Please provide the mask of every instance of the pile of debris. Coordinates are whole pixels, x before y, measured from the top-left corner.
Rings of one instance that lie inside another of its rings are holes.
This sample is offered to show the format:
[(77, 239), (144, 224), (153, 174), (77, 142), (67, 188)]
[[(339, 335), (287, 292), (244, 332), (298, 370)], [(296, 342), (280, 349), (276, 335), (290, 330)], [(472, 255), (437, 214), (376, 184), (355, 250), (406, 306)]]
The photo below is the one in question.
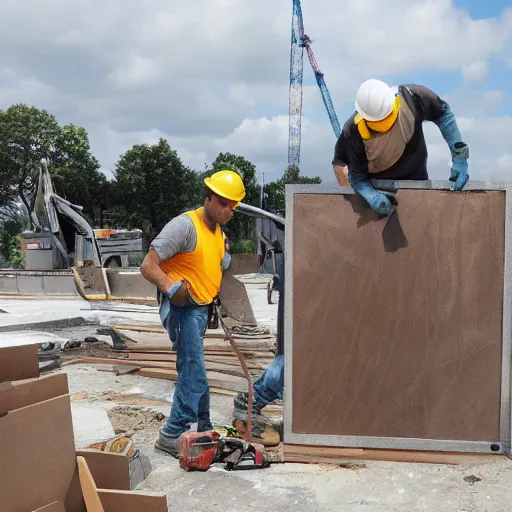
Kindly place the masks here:
[[(176, 354), (172, 349), (168, 334), (160, 324), (149, 323), (137, 325), (113, 325), (107, 329), (113, 339), (112, 346), (100, 341), (83, 343), (78, 348), (67, 348), (61, 355), (62, 365), (81, 363), (100, 365), (110, 365), (112, 371), (119, 375), (129, 373), (147, 377), (177, 381)], [(207, 373), (211, 392), (226, 395), (234, 396), (240, 391), (247, 391), (248, 385), (238, 359), (224, 333), (220, 328), (207, 331), (204, 337), (204, 350)], [(272, 363), (276, 346), (275, 336), (267, 329), (246, 326), (230, 322), (229, 328), (238, 348), (243, 355), (254, 380)]]

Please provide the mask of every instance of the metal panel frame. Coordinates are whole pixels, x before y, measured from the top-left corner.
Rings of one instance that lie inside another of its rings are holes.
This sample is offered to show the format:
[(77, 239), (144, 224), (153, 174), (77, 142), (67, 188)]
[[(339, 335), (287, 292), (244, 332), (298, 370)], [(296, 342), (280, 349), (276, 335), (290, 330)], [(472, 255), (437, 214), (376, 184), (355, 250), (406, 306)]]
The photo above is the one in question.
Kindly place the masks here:
[[(510, 454), (512, 442), (511, 437), (512, 420), (511, 415), (512, 314), (512, 184), (486, 181), (469, 181), (465, 187), (464, 191), (504, 191), (506, 197), (505, 204), (504, 287), (502, 321), (502, 356), (501, 379), (500, 438), (476, 441), (410, 438), (310, 434), (294, 433), (292, 424), (293, 394), (292, 386), (293, 352), (293, 217), (294, 195), (299, 194), (335, 194), (346, 195), (355, 193), (351, 187), (327, 187), (323, 185), (286, 185), (286, 227), (285, 250), (285, 293), (284, 326), (285, 348), (284, 389), (284, 442), (288, 444), (342, 447), (469, 452), (500, 454)], [(418, 189), (423, 190), (450, 190), (454, 184), (449, 181), (407, 181), (373, 180), (373, 185), (382, 190)]]

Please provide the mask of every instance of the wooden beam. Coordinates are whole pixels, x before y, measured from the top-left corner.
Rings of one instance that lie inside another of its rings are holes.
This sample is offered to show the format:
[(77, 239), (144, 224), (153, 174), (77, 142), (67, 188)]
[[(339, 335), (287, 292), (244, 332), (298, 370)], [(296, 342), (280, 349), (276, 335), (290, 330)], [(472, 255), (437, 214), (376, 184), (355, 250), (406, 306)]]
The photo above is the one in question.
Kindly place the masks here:
[(316, 464), (325, 463), (339, 464), (357, 460), (369, 460), (414, 463), (445, 464), (453, 465), (464, 464), (488, 463), (506, 457), (501, 455), (477, 454), (469, 453), (399, 450), (386, 450), (346, 448), (283, 444), (283, 462)]

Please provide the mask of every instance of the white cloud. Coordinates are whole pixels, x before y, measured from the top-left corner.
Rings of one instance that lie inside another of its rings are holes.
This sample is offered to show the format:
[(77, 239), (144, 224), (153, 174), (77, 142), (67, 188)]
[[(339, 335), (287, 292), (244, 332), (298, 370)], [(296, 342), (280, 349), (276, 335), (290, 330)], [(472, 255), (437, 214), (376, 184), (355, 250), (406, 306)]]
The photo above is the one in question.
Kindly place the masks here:
[(488, 63), (485, 61), (481, 61), (479, 62), (473, 62), (462, 67), (463, 78), (465, 83), (476, 83), (481, 82), (487, 77), (488, 73)]
[[(289, 58), (291, 7), (290, 0), (261, 0), (257, 10), (252, 3), (232, 0), (146, 0), (119, 0), (72, 3), (62, 0), (27, 0), (3, 5), (0, 38), (0, 99), (0, 109), (20, 100), (50, 110), (63, 122), (80, 123), (89, 131), (92, 147), (105, 169), (112, 169), (119, 155), (135, 143), (152, 142), (164, 135), (188, 165), (201, 169), (221, 151), (237, 152), (252, 160), (265, 175), (277, 177), (287, 164)], [(481, 82), (488, 76), (490, 59), (506, 59), (512, 38), (512, 9), (493, 19), (473, 20), (464, 9), (456, 9), (450, 0), (347, 0), (337, 3), (330, 0), (302, 0), (305, 28), (314, 41), (313, 48), (326, 78), (337, 111), (349, 113), (359, 81), (372, 76), (406, 80), (409, 73), (459, 72), (465, 83), (458, 91), (437, 91), (449, 100), (460, 119), (461, 129), (471, 146), (471, 167), (474, 177), (510, 172), (507, 135), (512, 125), (510, 118), (490, 116), (498, 113), (509, 97), (501, 90), (481, 90)], [(331, 162), (335, 139), (305, 54), (302, 143), (301, 158), (303, 172), (332, 180)], [(449, 172), (449, 153), (435, 126), (426, 126), (432, 172), (440, 178)]]
[(122, 89), (141, 86), (153, 83), (160, 77), (160, 70), (157, 64), (149, 58), (141, 56), (136, 53), (132, 53), (126, 60), (126, 61), (109, 73), (108, 78), (114, 82), (114, 85)]

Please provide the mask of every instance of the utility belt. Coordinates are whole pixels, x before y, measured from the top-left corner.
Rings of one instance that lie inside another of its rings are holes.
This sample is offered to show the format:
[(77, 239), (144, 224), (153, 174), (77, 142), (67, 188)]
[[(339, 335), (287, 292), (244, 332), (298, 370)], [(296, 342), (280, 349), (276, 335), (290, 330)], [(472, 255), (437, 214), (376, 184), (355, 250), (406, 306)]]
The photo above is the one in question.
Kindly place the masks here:
[[(218, 295), (208, 304), (198, 304), (190, 297), (191, 302), (191, 306), (203, 307), (206, 306), (208, 307), (208, 318), (207, 322), (208, 329), (219, 329), (219, 323), (218, 312), (222, 305), (219, 295)], [(162, 304), (162, 300), (165, 299), (169, 300), (172, 305), (172, 302), (167, 296), (158, 289), (156, 299), (159, 306)]]

